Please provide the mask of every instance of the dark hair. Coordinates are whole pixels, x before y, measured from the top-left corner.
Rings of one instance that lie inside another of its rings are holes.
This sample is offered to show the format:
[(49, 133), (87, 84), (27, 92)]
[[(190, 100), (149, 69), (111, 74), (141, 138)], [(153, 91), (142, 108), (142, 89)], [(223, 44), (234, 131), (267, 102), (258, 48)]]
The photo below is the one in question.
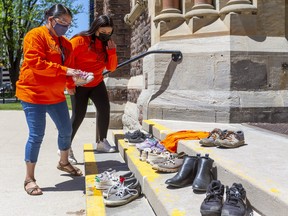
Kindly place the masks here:
[(55, 18), (59, 18), (61, 16), (65, 14), (68, 14), (72, 19), (72, 14), (70, 10), (66, 7), (61, 4), (56, 4), (54, 5), (49, 9), (45, 11), (45, 15), (44, 18), (47, 23), (49, 17), (52, 16)]
[(113, 29), (113, 22), (112, 18), (111, 18), (107, 15), (101, 15), (95, 19), (92, 23), (90, 27), (87, 31), (83, 31), (73, 36), (73, 37), (80, 36), (92, 36), (92, 40), (95, 40), (95, 32), (101, 27), (112, 27)]

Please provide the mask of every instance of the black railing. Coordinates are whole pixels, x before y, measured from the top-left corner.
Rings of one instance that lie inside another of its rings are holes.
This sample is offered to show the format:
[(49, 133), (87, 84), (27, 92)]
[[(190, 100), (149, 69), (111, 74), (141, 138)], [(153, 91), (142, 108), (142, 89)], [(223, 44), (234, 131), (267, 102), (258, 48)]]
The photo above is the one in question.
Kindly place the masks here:
[[(147, 55), (156, 53), (163, 54), (172, 54), (172, 56), (171, 57), (174, 62), (180, 61), (181, 60), (183, 56), (182, 57), (182, 52), (177, 50), (151, 50), (138, 55), (122, 63), (118, 64), (117, 69), (128, 64), (137, 60), (141, 58), (142, 58)], [(96, 142), (99, 141), (99, 133), (96, 125)], [(109, 73), (110, 71), (107, 70), (102, 72), (103, 76)]]
[[(171, 59), (176, 62), (181, 60), (182, 58), (182, 53), (181, 51), (173, 50), (151, 50), (138, 55), (122, 63), (118, 64), (117, 69), (128, 64), (137, 60), (144, 57), (145, 56), (151, 54), (159, 53), (160, 54), (172, 54)], [(104, 70), (102, 74), (105, 75), (109, 73), (111, 71), (106, 70), (105, 72)]]

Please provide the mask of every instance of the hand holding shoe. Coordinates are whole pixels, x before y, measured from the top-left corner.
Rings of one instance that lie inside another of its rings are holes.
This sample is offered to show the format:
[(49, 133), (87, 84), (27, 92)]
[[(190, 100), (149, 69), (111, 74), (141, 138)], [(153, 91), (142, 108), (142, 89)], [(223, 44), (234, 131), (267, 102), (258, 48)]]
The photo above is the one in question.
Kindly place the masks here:
[(93, 80), (94, 80), (94, 74), (90, 72), (86, 72), (79, 70), (78, 71), (78, 75), (77, 73), (74, 77), (73, 75), (72, 78), (76, 86), (82, 86), (86, 84), (87, 84)]
[(80, 71), (76, 69), (68, 68), (67, 67), (66, 76), (74, 76), (78, 75)]

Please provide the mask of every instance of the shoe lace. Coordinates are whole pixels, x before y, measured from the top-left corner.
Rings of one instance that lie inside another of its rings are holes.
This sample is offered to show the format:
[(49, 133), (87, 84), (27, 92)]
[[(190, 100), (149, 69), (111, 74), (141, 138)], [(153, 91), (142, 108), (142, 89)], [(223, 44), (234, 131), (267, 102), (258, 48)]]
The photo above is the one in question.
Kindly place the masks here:
[(207, 192), (205, 200), (207, 202), (212, 199), (215, 200), (221, 201), (223, 198), (223, 196), (219, 187), (218, 186), (214, 186), (216, 187), (211, 187), (213, 188), (209, 189), (209, 192)]
[(242, 201), (242, 196), (238, 189), (234, 187), (229, 188), (231, 189), (227, 188), (226, 196), (227, 198), (226, 197), (226, 202), (231, 205), (235, 206), (239, 205), (237, 204)]
[(167, 159), (164, 163), (165, 165), (169, 164), (173, 163), (171, 164), (175, 165), (175, 158), (171, 158)]
[(208, 137), (209, 139), (210, 137), (215, 140), (216, 140), (216, 139), (221, 137), (222, 133), (222, 131), (220, 129), (216, 128), (212, 131), (211, 131)]
[(95, 178), (97, 182), (108, 180), (112, 180), (117, 178), (115, 174), (116, 172), (116, 170), (113, 170), (109, 171), (111, 170), (107, 170), (97, 175), (96, 176)]
[(120, 197), (122, 198), (125, 194), (136, 195), (138, 194), (138, 191), (136, 189), (132, 189), (128, 187), (130, 186), (124, 186), (123, 182), (122, 184), (118, 189), (115, 195)]

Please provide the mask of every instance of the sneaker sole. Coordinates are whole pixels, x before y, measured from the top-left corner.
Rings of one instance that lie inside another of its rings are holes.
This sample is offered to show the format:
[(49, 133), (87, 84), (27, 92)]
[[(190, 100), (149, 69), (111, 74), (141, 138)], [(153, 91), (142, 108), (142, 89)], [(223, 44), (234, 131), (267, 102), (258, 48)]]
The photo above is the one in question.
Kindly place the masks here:
[(237, 145), (232, 145), (234, 146), (224, 143), (217, 143), (217, 146), (228, 148), (236, 148), (241, 146), (245, 144), (245, 141), (240, 141), (242, 142), (238, 142)]
[(124, 205), (134, 200), (139, 197), (139, 194), (137, 194), (137, 195), (129, 197), (128, 199), (124, 200), (113, 201), (108, 199), (104, 199), (104, 204), (107, 206), (119, 206)]
[(173, 173), (178, 171), (179, 170), (179, 166), (178, 168), (174, 168), (170, 169), (164, 168), (158, 166), (156, 167), (152, 168), (162, 172)]
[(218, 212), (204, 211), (200, 210), (202, 216), (222, 216), (221, 213), (222, 212)]
[(112, 185), (113, 184), (109, 184), (97, 183), (96, 181), (95, 186), (96, 188), (100, 190), (102, 190), (109, 189)]

